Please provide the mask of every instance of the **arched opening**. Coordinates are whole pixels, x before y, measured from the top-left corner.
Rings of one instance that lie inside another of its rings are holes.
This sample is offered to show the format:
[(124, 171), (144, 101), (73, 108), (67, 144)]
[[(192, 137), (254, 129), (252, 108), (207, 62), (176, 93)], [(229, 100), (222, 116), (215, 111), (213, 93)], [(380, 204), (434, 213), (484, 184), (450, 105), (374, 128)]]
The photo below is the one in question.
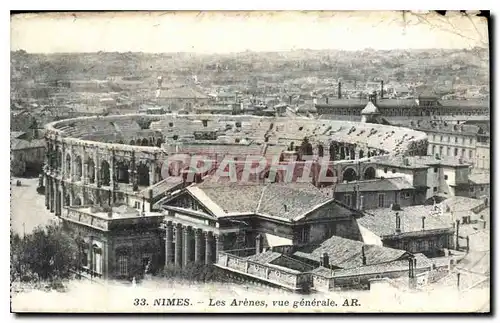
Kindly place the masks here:
[(87, 162), (87, 174), (90, 183), (95, 183), (95, 166), (94, 162), (90, 157)]
[(131, 146), (135, 145), (135, 141), (134, 140), (130, 140), (129, 145), (133, 145)]
[(323, 157), (324, 155), (324, 149), (323, 145), (319, 144), (318, 147), (318, 155), (319, 157)]
[(163, 143), (161, 138), (157, 139), (156, 145), (157, 147), (161, 147), (162, 142)]
[(73, 205), (76, 206), (80, 206), (81, 204), (81, 199), (79, 197), (75, 197), (73, 200)]
[(347, 168), (343, 173), (343, 181), (352, 182), (350, 181), (355, 181), (357, 178), (357, 174), (355, 170), (351, 168)]
[(70, 204), (70, 198), (69, 194), (66, 194), (64, 198), (64, 206), (69, 206)]
[(361, 150), (359, 152), (359, 157), (360, 159), (364, 157), (364, 152), (365, 151)]
[(148, 165), (141, 163), (140, 163), (137, 168), (138, 184), (140, 186), (149, 186), (150, 181), (149, 176), (149, 169)]
[(101, 164), (100, 172), (101, 184), (105, 186), (109, 186), (110, 184), (110, 167), (109, 163), (105, 160), (103, 160)]
[(71, 174), (71, 157), (68, 153), (68, 155), (66, 155), (66, 167), (65, 172), (68, 176), (69, 175)]
[(373, 167), (369, 167), (365, 170), (364, 175), (364, 179), (367, 180), (371, 179), (375, 179), (376, 173), (375, 169)]
[(120, 144), (124, 144), (124, 141), (122, 140), (120, 140), (116, 143)]
[(116, 163), (117, 173), (117, 182), (120, 183), (129, 183), (129, 166), (127, 161), (122, 161), (124, 162), (118, 162)]
[(155, 146), (154, 139), (155, 138), (150, 137), (149, 140), (149, 146)]
[(149, 139), (145, 138), (143, 140), (142, 138), (141, 145), (144, 146), (148, 146), (148, 140)]
[(82, 174), (82, 161), (80, 156), (76, 156), (75, 161), (74, 170), (75, 174), (75, 178), (77, 181), (81, 180)]

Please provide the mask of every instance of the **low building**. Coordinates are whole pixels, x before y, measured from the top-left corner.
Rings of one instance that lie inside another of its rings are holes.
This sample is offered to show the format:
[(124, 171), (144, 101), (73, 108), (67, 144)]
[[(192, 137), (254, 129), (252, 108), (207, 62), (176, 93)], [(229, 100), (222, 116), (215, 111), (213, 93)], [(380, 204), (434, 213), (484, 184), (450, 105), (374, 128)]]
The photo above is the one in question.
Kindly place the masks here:
[(11, 138), (11, 175), (15, 176), (34, 175), (41, 173), (45, 158), (45, 140), (41, 139), (36, 139), (30, 140), (15, 138)]
[(404, 177), (395, 177), (393, 178), (383, 178), (343, 183), (339, 183), (334, 186), (335, 190), (334, 195), (336, 199), (351, 207), (362, 209), (367, 209), (384, 208), (394, 204), (399, 204), (404, 207), (413, 205), (424, 201), (416, 199), (416, 189)]
[(414, 204), (423, 204), (424, 201), (433, 197), (440, 197), (445, 198), (455, 196), (469, 196), (469, 169), (471, 165), (459, 158), (450, 157), (418, 156), (382, 156), (373, 158), (373, 162), (377, 164), (376, 177), (383, 178), (403, 177), (414, 186), (417, 192), (417, 202)]
[(394, 207), (391, 209), (378, 209), (365, 211), (365, 215), (357, 220), (364, 242), (408, 251), (414, 253), (423, 253), (428, 256), (436, 256), (444, 253), (444, 249), (452, 249), (455, 245), (454, 237), (455, 231), (453, 222), (448, 217), (444, 217), (440, 211), (436, 210), (434, 206), (411, 206), (403, 208)]
[(163, 246), (160, 225), (163, 219), (163, 213), (156, 213), (142, 212), (124, 205), (116, 207), (86, 206), (80, 206), (64, 207), (61, 216), (64, 226), (74, 234), (75, 240), (79, 248), (79, 256), (80, 266), (77, 270), (83, 276), (91, 278), (114, 279), (138, 279), (149, 273), (153, 273), (163, 267)]

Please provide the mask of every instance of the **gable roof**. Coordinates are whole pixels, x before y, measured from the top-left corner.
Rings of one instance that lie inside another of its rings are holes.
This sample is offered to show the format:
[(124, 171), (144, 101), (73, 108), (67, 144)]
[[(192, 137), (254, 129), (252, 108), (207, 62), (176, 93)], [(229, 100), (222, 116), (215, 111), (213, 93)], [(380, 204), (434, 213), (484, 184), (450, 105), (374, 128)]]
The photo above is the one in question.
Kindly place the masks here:
[(324, 253), (328, 254), (330, 265), (340, 268), (355, 268), (363, 265), (362, 260), (363, 247), (366, 259), (366, 265), (370, 265), (384, 263), (396, 260), (408, 254), (407, 251), (380, 246), (363, 244), (363, 242), (344, 238), (337, 236), (333, 236), (326, 240), (319, 245), (305, 247), (294, 253), (295, 256), (307, 259), (312, 261), (319, 262), (321, 257)]
[[(393, 211), (389, 208), (374, 209), (369, 212), (365, 212), (365, 216), (357, 219), (359, 225), (371, 231), (381, 237), (395, 235), (396, 221), (395, 212), (398, 212), (401, 220), (401, 233), (422, 232), (430, 230), (443, 229), (452, 229), (452, 223), (447, 218), (435, 215), (434, 206), (426, 205), (404, 207), (401, 211)], [(422, 216), (425, 216), (424, 225), (424, 231), (422, 228)]]
[(233, 213), (253, 213), (273, 218), (289, 221), (295, 221), (311, 211), (333, 200), (325, 195), (310, 183), (219, 183), (209, 180), (205, 180), (204, 182), (187, 188), (187, 190), (209, 209), (213, 211), (216, 216), (229, 216)]

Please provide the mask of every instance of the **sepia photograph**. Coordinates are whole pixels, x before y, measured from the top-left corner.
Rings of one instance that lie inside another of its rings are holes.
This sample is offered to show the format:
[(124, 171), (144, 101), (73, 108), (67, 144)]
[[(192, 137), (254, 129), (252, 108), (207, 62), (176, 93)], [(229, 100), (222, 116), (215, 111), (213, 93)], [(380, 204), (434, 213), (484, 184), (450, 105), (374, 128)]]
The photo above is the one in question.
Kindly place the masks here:
[(10, 13), (10, 300), (12, 313), (467, 313), (490, 314), (490, 223), (490, 155), (490, 11), (428, 11), (151, 11)]

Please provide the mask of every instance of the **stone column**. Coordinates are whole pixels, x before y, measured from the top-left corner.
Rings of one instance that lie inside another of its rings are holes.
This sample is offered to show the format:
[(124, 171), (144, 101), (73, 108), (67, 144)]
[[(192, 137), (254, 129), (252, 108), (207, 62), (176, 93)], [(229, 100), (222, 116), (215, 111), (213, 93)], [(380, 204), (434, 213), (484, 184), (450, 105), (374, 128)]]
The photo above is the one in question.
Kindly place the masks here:
[(54, 180), (51, 180), (50, 191), (50, 212), (54, 213), (54, 203), (55, 198), (54, 185), (55, 185)]
[(195, 232), (195, 257), (194, 259), (195, 263), (202, 263), (203, 244), (202, 237), (202, 230), (200, 229), (196, 229)]
[(182, 226), (181, 224), (177, 224), (175, 228), (175, 252), (174, 261), (176, 266), (181, 267), (182, 267), (182, 237), (183, 233)]
[(110, 186), (112, 189), (113, 190), (115, 183), (114, 185), (115, 179), (115, 169), (116, 165), (115, 164), (114, 151), (109, 164), (110, 165), (109, 170), (110, 182)]
[(88, 167), (89, 163), (88, 162), (88, 158), (83, 157), (85, 158), (82, 164), (83, 165), (82, 174), (82, 180), (84, 184), (88, 184), (89, 183), (88, 172)]
[(46, 174), (45, 177), (45, 205), (48, 210), (50, 207), (50, 179)]
[(212, 233), (208, 231), (206, 232), (205, 233), (205, 264), (208, 265), (212, 263), (213, 263), (212, 254), (212, 247), (213, 249), (212, 242)]
[(223, 251), (224, 236), (219, 234), (220, 235), (215, 235), (215, 243), (216, 247), (215, 256), (215, 262), (217, 262), (219, 258), (219, 252)]
[(61, 193), (59, 189), (59, 184), (56, 180), (55, 185), (55, 214), (56, 216), (60, 216), (61, 214)]
[(165, 248), (165, 265), (168, 265), (174, 262), (174, 258), (173, 239), (173, 225), (172, 221), (168, 221), (166, 225), (166, 229)]
[(69, 177), (70, 181), (74, 181), (75, 167), (75, 159), (74, 157), (72, 147), (70, 150), (70, 172)]
[(101, 182), (100, 169), (99, 158), (97, 154), (97, 152), (94, 157), (94, 164), (95, 178), (95, 182), (97, 185), (97, 187), (101, 187)]
[(149, 178), (150, 183), (149, 184), (150, 186), (155, 184), (155, 180), (156, 174), (155, 175), (156, 165), (153, 161), (150, 165)]
[(64, 179), (65, 179), (67, 175), (66, 172), (66, 152), (63, 144), (62, 148), (62, 152), (61, 171), (61, 178)]
[(192, 227), (188, 226), (184, 228), (183, 245), (183, 253), (184, 251), (183, 258), (183, 265), (185, 266), (190, 262), (192, 261), (192, 252), (193, 252), (191, 243), (192, 235)]

